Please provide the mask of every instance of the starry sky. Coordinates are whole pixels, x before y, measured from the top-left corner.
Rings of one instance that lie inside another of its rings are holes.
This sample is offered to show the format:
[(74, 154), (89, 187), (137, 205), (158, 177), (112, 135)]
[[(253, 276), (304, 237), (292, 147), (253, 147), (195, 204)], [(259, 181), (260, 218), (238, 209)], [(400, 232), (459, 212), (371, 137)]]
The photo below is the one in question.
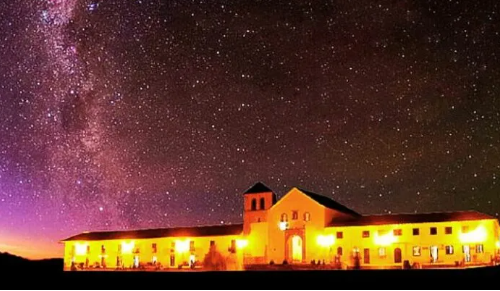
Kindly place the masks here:
[(259, 180), (269, 185), (280, 197), (295, 185), (328, 196), (363, 214), (477, 210), (498, 217), (500, 210), (500, 51), (500, 4), (496, 1), (402, 0), (398, 1), (224, 0), (13, 0), (0, 3), (0, 249), (32, 258), (62, 257), (62, 246), (58, 241), (82, 231), (234, 223), (242, 221), (242, 193)]

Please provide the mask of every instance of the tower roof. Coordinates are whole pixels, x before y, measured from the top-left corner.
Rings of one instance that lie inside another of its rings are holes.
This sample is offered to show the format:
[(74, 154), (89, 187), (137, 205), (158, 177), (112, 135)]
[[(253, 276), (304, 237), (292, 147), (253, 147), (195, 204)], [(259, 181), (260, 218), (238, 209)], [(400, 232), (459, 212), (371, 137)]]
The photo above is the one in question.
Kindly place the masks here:
[(273, 192), (272, 190), (261, 182), (258, 182), (243, 193), (245, 194), (260, 193), (267, 192)]

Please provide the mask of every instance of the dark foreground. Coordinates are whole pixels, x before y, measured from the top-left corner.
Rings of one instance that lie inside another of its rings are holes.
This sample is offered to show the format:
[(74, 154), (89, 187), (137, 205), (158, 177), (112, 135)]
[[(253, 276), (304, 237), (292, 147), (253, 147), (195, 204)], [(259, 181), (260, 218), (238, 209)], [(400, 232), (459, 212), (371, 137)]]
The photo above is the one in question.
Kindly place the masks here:
[(58, 260), (18, 262), (5, 262), (0, 260), (0, 276), (3, 289), (143, 289), (296, 289), (416, 289), (500, 289), (500, 267), (488, 267), (463, 270), (361, 270), (337, 271), (325, 270), (303, 271), (244, 271), (222, 272), (140, 272), (130, 271), (126, 272), (110, 271), (100, 272), (92, 271), (62, 272), (62, 261)]
[(306, 289), (433, 289), (498, 289), (500, 285), (500, 268), (488, 268), (487, 269), (465, 270), (396, 270), (378, 271), (371, 270), (361, 271), (269, 271), (265, 272), (253, 271), (227, 272), (169, 272), (149, 273), (127, 272), (78, 272), (64, 273), (59, 271), (49, 272), (45, 270), (37, 272), (31, 272), (21, 271), (10, 276), (4, 276), (4, 287), (16, 289), (157, 289)]

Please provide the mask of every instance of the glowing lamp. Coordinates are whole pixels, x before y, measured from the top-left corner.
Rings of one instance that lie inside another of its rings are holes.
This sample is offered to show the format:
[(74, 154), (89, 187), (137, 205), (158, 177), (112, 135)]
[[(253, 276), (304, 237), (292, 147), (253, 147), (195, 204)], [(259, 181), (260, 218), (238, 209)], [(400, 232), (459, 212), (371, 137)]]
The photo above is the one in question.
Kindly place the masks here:
[(496, 247), (500, 249), (500, 241), (497, 241), (496, 243)]
[(178, 240), (175, 245), (176, 247), (176, 251), (179, 253), (183, 253), (187, 252), (190, 248), (190, 245), (189, 240), (183, 241)]
[(78, 255), (85, 255), (87, 251), (87, 249), (88, 243), (76, 243), (75, 246), (75, 254)]
[(280, 230), (284, 231), (284, 230), (288, 229), (288, 222), (284, 221), (282, 222), (280, 222), (279, 225)]
[(487, 232), (484, 226), (480, 226), (475, 229), (475, 230), (465, 233), (460, 233), (459, 237), (461, 242), (464, 243), (473, 243), (484, 242), (487, 238)]
[(242, 240), (237, 240), (236, 243), (237, 248), (245, 248), (248, 244), (248, 240), (240, 239)]
[(387, 234), (381, 235), (375, 234), (374, 239), (375, 244), (381, 246), (388, 246), (396, 242), (397, 240), (397, 239), (393, 234), (392, 232), (388, 232)]
[(132, 253), (132, 252), (134, 248), (135, 244), (132, 240), (131, 242), (122, 242), (122, 253), (127, 254)]
[(325, 247), (329, 247), (333, 245), (335, 241), (335, 239), (333, 235), (319, 235), (317, 238), (317, 242), (320, 246)]

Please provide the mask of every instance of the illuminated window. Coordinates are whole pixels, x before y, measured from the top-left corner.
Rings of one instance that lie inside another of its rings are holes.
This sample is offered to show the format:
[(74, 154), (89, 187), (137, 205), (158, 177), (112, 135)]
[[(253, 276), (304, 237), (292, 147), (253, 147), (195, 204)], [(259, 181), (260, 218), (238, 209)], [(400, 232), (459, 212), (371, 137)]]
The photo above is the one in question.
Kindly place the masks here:
[(297, 220), (298, 218), (298, 211), (293, 211), (292, 214), (292, 220)]
[(445, 234), (448, 234), (446, 235), (452, 234), (452, 227), (445, 227)]
[(480, 244), (476, 245), (476, 253), (483, 253), (484, 251), (483, 244)]
[(437, 235), (437, 228), (435, 227), (431, 227), (430, 230), (430, 235)]
[(430, 248), (430, 252), (431, 262), (434, 263), (438, 262), (438, 252), (439, 254), (438, 246), (431, 246)]
[(447, 255), (451, 255), (454, 254), (454, 249), (452, 245), (449, 245), (445, 246), (445, 252)]
[(264, 198), (260, 198), (260, 209), (263, 210), (265, 209), (265, 199)]
[(386, 255), (386, 248), (382, 247), (378, 249), (379, 256), (381, 257), (385, 257)]
[(153, 253), (157, 253), (157, 244), (156, 243), (152, 243), (152, 251)]
[(153, 265), (156, 265), (157, 261), (157, 257), (155, 255), (154, 257), (153, 255), (152, 260)]
[(393, 231), (393, 235), (396, 236), (401, 236), (402, 234), (402, 229), (394, 229)]
[(414, 246), (413, 249), (413, 256), (420, 256), (421, 254), (421, 247), (419, 246)]
[(309, 212), (305, 212), (304, 215), (304, 221), (310, 221), (310, 213)]
[(342, 256), (343, 252), (343, 251), (342, 247), (338, 247), (337, 250), (337, 255)]
[(413, 235), (415, 236), (419, 235), (419, 228), (413, 228)]
[(193, 252), (195, 251), (195, 243), (192, 239), (190, 242), (190, 251)]
[(343, 237), (343, 232), (337, 232), (336, 235), (337, 240), (338, 239), (342, 239)]
[(370, 236), (370, 232), (368, 231), (363, 231), (362, 234), (363, 239), (364, 238), (368, 238)]
[(285, 222), (288, 221), (288, 218), (286, 213), (283, 213), (281, 216), (281, 222)]
[(257, 202), (255, 198), (251, 200), (251, 210), (254, 211), (255, 211), (257, 206)]

